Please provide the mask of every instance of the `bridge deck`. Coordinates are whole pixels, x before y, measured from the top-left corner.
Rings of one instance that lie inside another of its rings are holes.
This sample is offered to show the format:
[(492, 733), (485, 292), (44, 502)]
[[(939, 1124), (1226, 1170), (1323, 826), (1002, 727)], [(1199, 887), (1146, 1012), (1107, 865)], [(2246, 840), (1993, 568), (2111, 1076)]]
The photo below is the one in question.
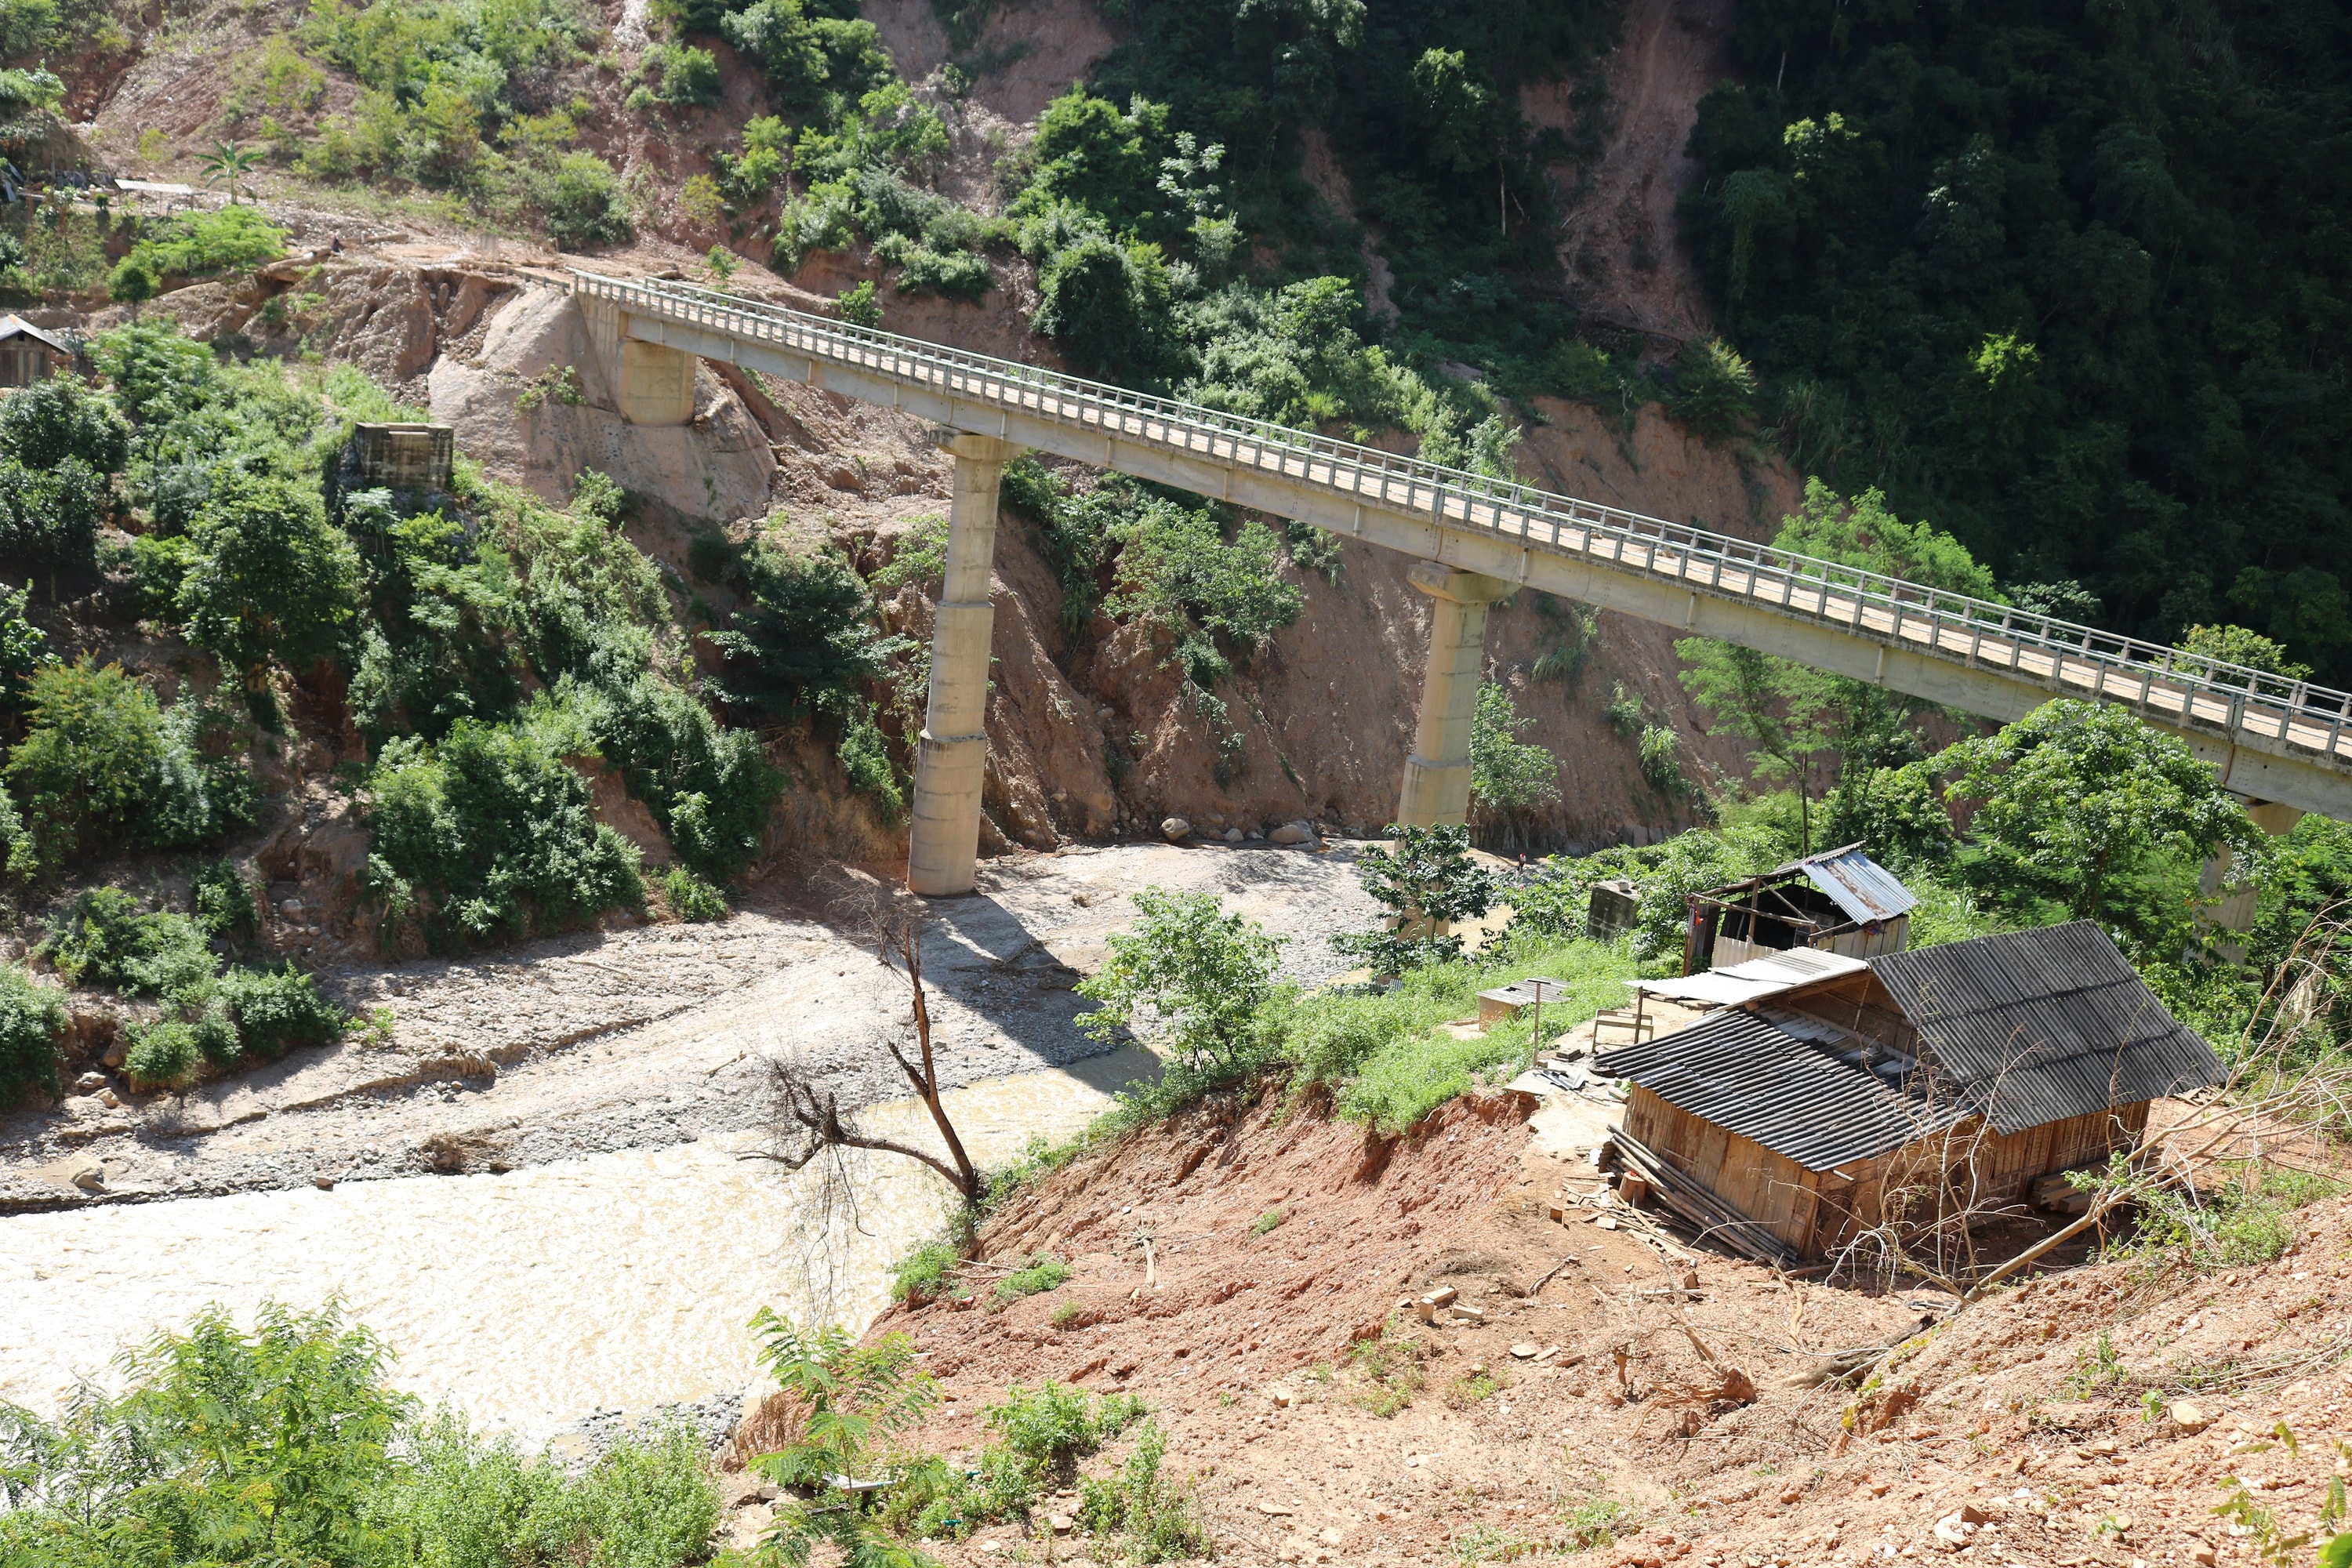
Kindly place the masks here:
[(1776, 652), (2006, 721), (2056, 695), (2120, 704), (2187, 740), (2247, 794), (2352, 820), (2352, 694), (2279, 678), (2197, 655), (1470, 472), (1040, 369), (673, 283), (630, 281), (574, 273), (574, 292), (620, 308), (631, 334), (706, 356), (769, 368), (844, 392), (1109, 468), (1162, 479), (1396, 548)]

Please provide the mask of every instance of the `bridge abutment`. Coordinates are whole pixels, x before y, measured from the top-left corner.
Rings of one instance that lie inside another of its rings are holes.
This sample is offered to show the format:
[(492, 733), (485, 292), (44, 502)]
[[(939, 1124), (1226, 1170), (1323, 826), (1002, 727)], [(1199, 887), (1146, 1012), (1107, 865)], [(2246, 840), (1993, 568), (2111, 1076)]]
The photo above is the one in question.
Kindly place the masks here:
[(956, 896), (973, 890), (986, 754), (985, 717), (993, 615), (991, 580), (1002, 468), (1023, 449), (1016, 445), (982, 436), (961, 433), (944, 444), (954, 458), (947, 559), (933, 636), (926, 720), (919, 744), (910, 830), (908, 886), (920, 896)]
[(1397, 823), (1414, 828), (1466, 822), (1471, 784), (1470, 738), (1483, 666), (1484, 637), (1491, 604), (1515, 591), (1512, 583), (1423, 561), (1410, 569), (1409, 582), (1433, 599), (1429, 655), (1413, 751), (1406, 762)]

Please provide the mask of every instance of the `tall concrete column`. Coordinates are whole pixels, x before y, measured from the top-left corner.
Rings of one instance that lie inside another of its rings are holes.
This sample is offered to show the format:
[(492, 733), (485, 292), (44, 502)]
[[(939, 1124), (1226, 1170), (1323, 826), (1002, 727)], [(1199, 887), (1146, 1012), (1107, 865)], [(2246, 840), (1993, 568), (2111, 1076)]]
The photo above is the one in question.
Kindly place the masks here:
[[(2240, 936), (2251, 931), (2257, 914), (2259, 891), (2247, 867), (2240, 862), (2234, 851), (2226, 850), (2206, 860), (2200, 871), (2200, 897), (2215, 900), (2198, 910), (2199, 922)], [(2298, 808), (2275, 803), (2248, 800), (2245, 814), (2258, 826), (2273, 837), (2283, 837), (2305, 814)], [(2223, 960), (2232, 964), (2245, 962), (2247, 952), (2244, 942), (2225, 937), (2216, 943)]]
[(959, 895), (973, 890), (986, 748), (984, 723), (992, 631), (992, 569), (1002, 468), (1022, 448), (982, 435), (959, 434), (944, 444), (955, 458), (947, 558), (932, 645), (927, 713), (919, 747), (909, 842), (908, 889), (920, 896)]
[(1484, 635), (1491, 604), (1513, 592), (1513, 584), (1424, 561), (1412, 568), (1408, 579), (1415, 588), (1432, 596), (1431, 644), (1413, 752), (1407, 759), (1397, 821), (1402, 826), (1419, 827), (1465, 823), (1471, 785), (1470, 742), (1473, 718), (1482, 676)]

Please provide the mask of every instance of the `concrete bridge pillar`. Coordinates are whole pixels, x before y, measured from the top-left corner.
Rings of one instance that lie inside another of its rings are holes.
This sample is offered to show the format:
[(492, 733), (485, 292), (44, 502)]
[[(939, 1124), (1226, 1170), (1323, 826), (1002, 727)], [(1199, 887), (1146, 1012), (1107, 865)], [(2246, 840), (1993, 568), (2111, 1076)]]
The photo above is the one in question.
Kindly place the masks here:
[(1491, 604), (1514, 591), (1514, 584), (1424, 561), (1412, 567), (1408, 581), (1433, 598), (1430, 649), (1413, 752), (1407, 759), (1397, 823), (1413, 828), (1465, 823), (1471, 784), (1470, 741), (1473, 717), (1482, 675), (1484, 635)]
[[(2247, 868), (2240, 864), (2234, 852), (2226, 851), (2205, 861), (2200, 873), (2200, 896), (2218, 900), (2199, 910), (2200, 922), (2240, 936), (2251, 931), (2258, 911), (2259, 890)], [(2305, 814), (2301, 809), (2275, 802), (2247, 801), (2245, 813), (2253, 823), (2273, 837), (2283, 837)], [(2245, 963), (2247, 952), (2244, 942), (2224, 939), (2218, 944), (2223, 960), (2233, 964)]]
[(690, 422), (695, 412), (695, 357), (684, 352), (630, 338), (623, 342), (616, 399), (620, 414), (631, 424), (645, 426), (679, 426)]
[(1018, 446), (979, 435), (959, 434), (943, 444), (955, 456), (947, 559), (933, 637), (926, 720), (920, 741), (911, 820), (908, 884), (910, 891), (924, 896), (959, 895), (973, 890), (986, 748), (984, 723), (992, 631), (992, 570), (1002, 469), (1021, 449)]

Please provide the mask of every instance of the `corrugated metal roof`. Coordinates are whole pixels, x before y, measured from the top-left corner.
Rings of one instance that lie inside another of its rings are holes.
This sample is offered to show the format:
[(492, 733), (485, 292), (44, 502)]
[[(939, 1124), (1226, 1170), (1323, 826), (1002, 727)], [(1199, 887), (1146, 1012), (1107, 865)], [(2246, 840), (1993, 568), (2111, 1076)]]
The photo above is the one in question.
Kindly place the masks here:
[(1718, 1005), (1738, 1005), (1796, 987), (1865, 970), (1868, 963), (1858, 958), (1815, 949), (1793, 948), (1780, 952), (1692, 975), (1635, 982), (1637, 989), (1661, 996), (1689, 999)]
[(1863, 853), (1859, 845), (1851, 845), (1781, 867), (1772, 875), (1779, 876), (1802, 871), (1811, 882), (1859, 924), (1891, 920), (1914, 909), (1918, 901), (1898, 879)]
[(1938, 1072), (1959, 1082), (2002, 1133), (2220, 1082), (2225, 1071), (2210, 1047), (2167, 1011), (2098, 926), (2079, 921), (2053, 928), (2005, 933), (1874, 958), (1869, 963), (1900, 1005)]
[(0, 340), (21, 335), (35, 338), (60, 353), (70, 353), (74, 351), (70, 341), (61, 335), (35, 326), (14, 314), (0, 317)]
[(1646, 1087), (1681, 1110), (1748, 1138), (1816, 1172), (1886, 1152), (1924, 1135), (1949, 1127), (1969, 1110), (1965, 1105), (1938, 1106), (1893, 1089), (1867, 1070), (1838, 1059), (1743, 1009), (1710, 1014), (1685, 1029), (1596, 1056), (1595, 1070)]

